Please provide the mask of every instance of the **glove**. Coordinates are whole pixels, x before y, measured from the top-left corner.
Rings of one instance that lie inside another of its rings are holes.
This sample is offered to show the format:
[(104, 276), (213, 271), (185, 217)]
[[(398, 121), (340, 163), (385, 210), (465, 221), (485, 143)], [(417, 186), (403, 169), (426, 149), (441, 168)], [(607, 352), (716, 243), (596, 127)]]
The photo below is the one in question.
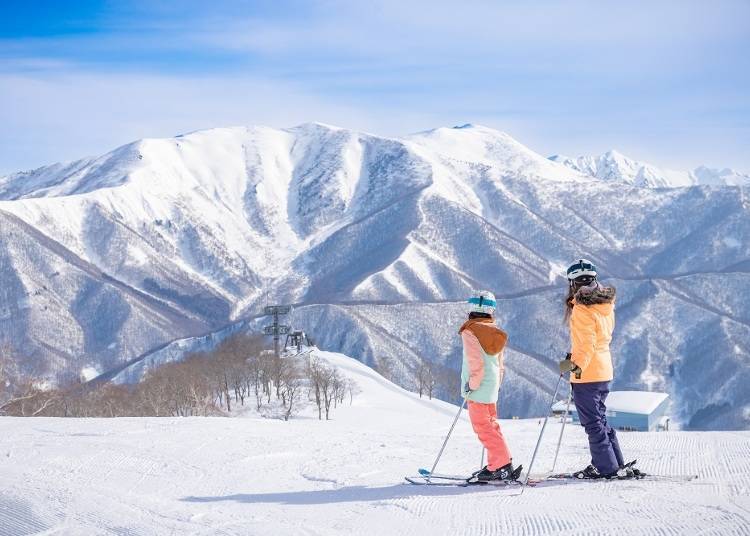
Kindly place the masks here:
[(576, 378), (580, 378), (582, 373), (582, 369), (571, 360), (571, 355), (569, 352), (564, 360), (559, 361), (559, 368), (561, 375), (569, 372), (575, 374)]
[(464, 392), (467, 394), (471, 393), (473, 390), (470, 388), (468, 380), (465, 384), (464, 388)]

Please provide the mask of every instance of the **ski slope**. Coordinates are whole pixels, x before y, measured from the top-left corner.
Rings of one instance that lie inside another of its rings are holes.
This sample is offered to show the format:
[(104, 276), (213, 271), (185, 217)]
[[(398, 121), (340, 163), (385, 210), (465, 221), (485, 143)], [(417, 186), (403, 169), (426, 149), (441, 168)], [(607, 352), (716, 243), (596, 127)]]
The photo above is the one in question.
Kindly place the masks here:
[[(430, 465), (458, 408), (442, 402), (423, 400), (390, 383), (359, 362), (339, 354), (319, 352), (356, 382), (360, 391), (351, 403), (337, 409), (329, 422), (314, 420), (310, 411), (289, 422), (255, 418), (249, 413), (243, 418), (105, 419), (0, 418), (0, 535), (45, 534), (182, 534), (265, 535), (294, 534), (326, 535), (379, 534), (481, 535), (502, 534), (750, 534), (750, 432), (621, 433), (621, 443), (628, 458), (637, 457), (642, 470), (662, 474), (696, 473), (701, 478), (690, 482), (646, 481), (581, 482), (529, 489), (520, 497), (517, 489), (424, 487), (404, 484), (403, 476)], [(447, 472), (470, 472), (480, 464), (480, 449), (465, 418), (461, 418), (438, 469)], [(536, 419), (502, 422), (515, 462), (528, 463), (541, 424)], [(578, 469), (587, 463), (587, 442), (581, 427), (571, 425), (566, 431), (558, 470)], [(551, 422), (534, 472), (549, 470), (560, 424)]]

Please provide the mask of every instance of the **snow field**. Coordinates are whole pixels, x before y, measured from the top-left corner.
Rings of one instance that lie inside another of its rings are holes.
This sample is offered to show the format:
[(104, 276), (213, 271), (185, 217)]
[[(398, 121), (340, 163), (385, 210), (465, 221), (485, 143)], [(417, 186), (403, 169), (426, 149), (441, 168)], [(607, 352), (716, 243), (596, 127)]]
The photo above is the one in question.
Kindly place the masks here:
[[(221, 534), (225, 535), (332, 534), (478, 534), (750, 534), (750, 432), (662, 433), (620, 433), (621, 442), (627, 458), (638, 458), (641, 469), (658, 474), (699, 474), (699, 479), (690, 482), (664, 481), (571, 482), (530, 489), (518, 497), (519, 489), (419, 487), (404, 483), (403, 477), (431, 464), (457, 410), (456, 406), (420, 398), (395, 386), (360, 363), (339, 354), (319, 353), (358, 384), (360, 394), (333, 413), (333, 421), (317, 421), (309, 411), (289, 423), (258, 418), (110, 419), (0, 418), (0, 535), (41, 534)], [(469, 472), (479, 465), (481, 451), (464, 413), (437, 468), (443, 472)], [(528, 464), (541, 425), (538, 419), (501, 422), (516, 463)], [(574, 470), (588, 463), (587, 442), (580, 426), (567, 426), (557, 470)], [(549, 471), (561, 424), (550, 421), (533, 473)]]

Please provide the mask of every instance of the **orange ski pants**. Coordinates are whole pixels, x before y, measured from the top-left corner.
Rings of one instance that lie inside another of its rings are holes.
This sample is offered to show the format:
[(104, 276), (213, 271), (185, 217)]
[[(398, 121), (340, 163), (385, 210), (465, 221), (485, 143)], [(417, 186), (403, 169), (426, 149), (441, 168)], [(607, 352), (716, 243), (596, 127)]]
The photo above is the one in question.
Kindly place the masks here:
[(477, 434), (479, 440), (486, 449), (488, 458), (488, 469), (493, 471), (510, 463), (511, 459), (510, 453), (499, 424), (496, 419), (496, 404), (492, 403), (480, 403), (471, 401), (467, 401), (469, 415), (474, 432)]

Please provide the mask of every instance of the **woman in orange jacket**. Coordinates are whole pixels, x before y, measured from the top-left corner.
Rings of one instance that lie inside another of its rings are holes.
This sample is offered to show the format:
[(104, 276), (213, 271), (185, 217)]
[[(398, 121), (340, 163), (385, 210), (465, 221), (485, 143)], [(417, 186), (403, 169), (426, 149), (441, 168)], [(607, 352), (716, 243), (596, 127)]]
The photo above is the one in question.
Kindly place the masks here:
[(633, 476), (634, 472), (630, 465), (625, 466), (615, 430), (608, 425), (606, 414), (607, 410), (605, 404), (613, 374), (612, 360), (609, 347), (615, 323), (614, 303), (616, 291), (614, 287), (606, 287), (598, 282), (596, 268), (589, 260), (581, 259), (568, 268), (569, 291), (565, 301), (565, 314), (569, 322), (571, 338), (571, 351), (568, 357), (560, 362), (560, 373), (571, 372), (572, 394), (581, 425), (585, 428), (589, 441), (592, 464), (574, 474), (579, 478), (605, 478)]

